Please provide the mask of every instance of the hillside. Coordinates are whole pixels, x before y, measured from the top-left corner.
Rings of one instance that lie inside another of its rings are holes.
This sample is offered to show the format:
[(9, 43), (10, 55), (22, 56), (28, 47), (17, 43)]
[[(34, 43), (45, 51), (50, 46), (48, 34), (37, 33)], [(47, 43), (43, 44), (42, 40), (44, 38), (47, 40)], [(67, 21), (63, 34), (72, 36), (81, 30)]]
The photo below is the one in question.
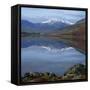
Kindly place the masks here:
[(85, 33), (86, 33), (85, 28), (85, 22), (86, 21), (83, 20), (79, 21), (75, 24), (71, 26), (69, 26), (65, 28), (64, 29), (57, 32), (51, 33), (50, 33), (46, 36), (54, 37), (58, 39), (62, 39), (68, 43), (72, 46), (73, 46), (84, 52), (86, 51), (85, 40), (86, 40)]

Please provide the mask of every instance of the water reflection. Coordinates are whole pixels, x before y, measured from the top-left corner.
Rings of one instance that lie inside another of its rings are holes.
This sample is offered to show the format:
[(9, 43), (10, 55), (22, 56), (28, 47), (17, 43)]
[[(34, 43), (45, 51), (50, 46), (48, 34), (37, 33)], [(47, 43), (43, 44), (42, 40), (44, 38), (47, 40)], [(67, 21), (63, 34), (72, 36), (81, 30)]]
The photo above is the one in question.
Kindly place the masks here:
[(21, 48), (22, 46), (21, 51), (21, 67), (22, 75), (27, 72), (54, 72), (56, 74), (63, 75), (68, 69), (69, 68), (76, 64), (81, 63), (81, 64), (85, 64), (85, 55), (82, 53), (78, 51), (73, 47), (72, 47), (68, 44), (65, 43), (65, 41), (52, 38), (40, 37), (30, 38), (32, 37), (24, 37), (23, 39), (22, 37)]

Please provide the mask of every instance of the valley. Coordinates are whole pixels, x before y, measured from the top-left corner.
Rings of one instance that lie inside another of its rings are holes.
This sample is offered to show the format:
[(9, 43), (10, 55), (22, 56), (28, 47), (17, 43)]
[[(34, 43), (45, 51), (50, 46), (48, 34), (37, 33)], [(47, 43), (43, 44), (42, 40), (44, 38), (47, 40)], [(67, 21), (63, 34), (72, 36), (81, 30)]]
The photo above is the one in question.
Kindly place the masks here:
[(66, 27), (63, 27), (63, 29), (53, 30), (55, 31), (49, 31), (48, 29), (48, 31), (45, 29), (47, 32), (42, 32), (42, 30), (38, 32), (33, 32), (35, 31), (31, 32), (23, 32), (21, 33), (22, 37), (26, 36), (33, 37), (43, 37), (54, 38), (60, 40), (58, 39), (62, 40), (61, 39), (71, 46), (73, 46), (82, 52), (85, 53), (86, 49), (85, 42), (86, 37), (85, 36), (85, 19), (83, 19), (77, 22), (73, 25), (70, 25)]

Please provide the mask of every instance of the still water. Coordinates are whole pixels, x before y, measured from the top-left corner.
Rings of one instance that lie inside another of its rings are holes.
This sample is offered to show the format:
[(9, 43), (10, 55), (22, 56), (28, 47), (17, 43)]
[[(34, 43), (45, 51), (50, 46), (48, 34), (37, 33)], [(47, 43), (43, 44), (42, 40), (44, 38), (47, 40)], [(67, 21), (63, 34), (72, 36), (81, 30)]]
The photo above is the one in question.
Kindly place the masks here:
[(78, 50), (66, 43), (65, 42), (65, 41), (52, 38), (40, 37), (32, 38), (28, 37), (24, 37), (23, 39), (22, 37), (21, 44), (21, 67), (22, 77), (25, 73), (30, 72), (52, 72), (58, 75), (62, 75), (71, 67), (76, 64), (85, 64), (85, 54), (78, 51)]

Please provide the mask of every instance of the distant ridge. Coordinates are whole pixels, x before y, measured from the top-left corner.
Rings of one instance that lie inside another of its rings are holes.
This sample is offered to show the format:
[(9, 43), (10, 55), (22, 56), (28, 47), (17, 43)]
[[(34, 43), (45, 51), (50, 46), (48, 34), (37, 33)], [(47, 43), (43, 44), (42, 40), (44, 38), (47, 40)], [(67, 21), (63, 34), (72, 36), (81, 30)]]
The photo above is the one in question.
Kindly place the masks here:
[(44, 23), (46, 22), (42, 23), (33, 23), (29, 21), (25, 20), (21, 20), (21, 24), (22, 32), (38, 32), (42, 33), (46, 32), (46, 33), (54, 31), (58, 31), (59, 27), (61, 29), (66, 27), (70, 25), (71, 24), (64, 23), (60, 21), (57, 22), (52, 20), (53, 21), (49, 21), (49, 23)]

